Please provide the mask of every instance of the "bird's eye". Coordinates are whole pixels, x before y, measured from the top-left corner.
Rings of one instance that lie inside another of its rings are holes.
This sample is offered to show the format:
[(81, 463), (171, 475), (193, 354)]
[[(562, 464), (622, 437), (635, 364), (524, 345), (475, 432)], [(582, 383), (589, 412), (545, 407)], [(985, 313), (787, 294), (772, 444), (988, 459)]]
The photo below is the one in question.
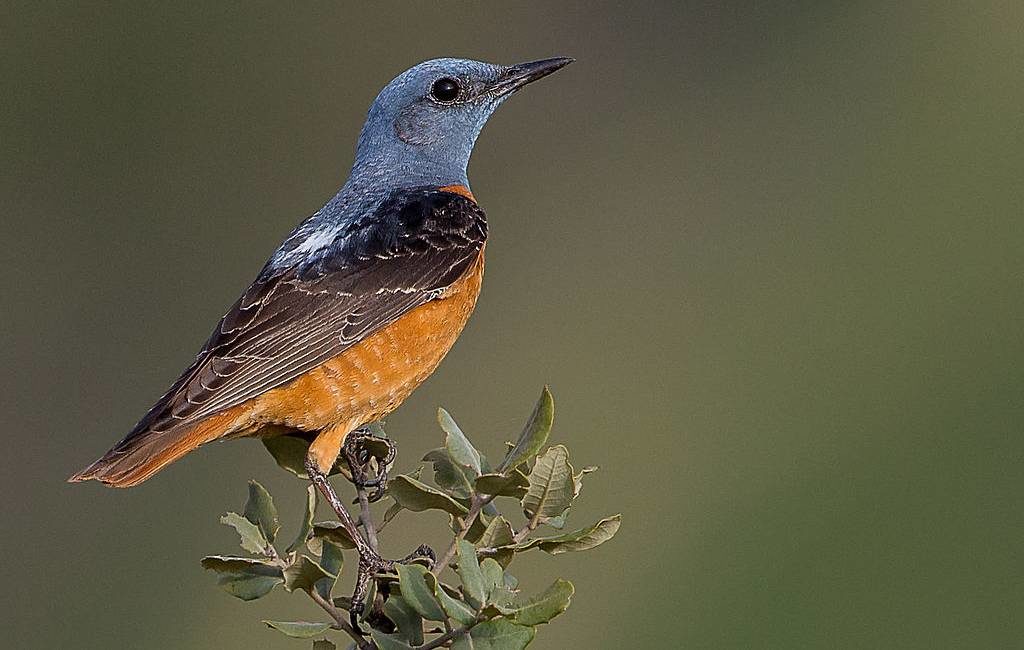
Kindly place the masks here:
[(431, 87), (430, 95), (433, 99), (440, 102), (452, 102), (459, 96), (460, 90), (459, 82), (451, 78), (446, 77), (436, 80)]

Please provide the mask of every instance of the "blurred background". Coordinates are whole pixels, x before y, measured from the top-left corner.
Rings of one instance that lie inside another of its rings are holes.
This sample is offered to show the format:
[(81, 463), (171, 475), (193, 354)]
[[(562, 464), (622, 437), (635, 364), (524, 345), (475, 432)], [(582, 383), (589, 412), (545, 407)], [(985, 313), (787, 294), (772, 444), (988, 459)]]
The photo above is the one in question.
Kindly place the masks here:
[[(317, 616), (305, 599), (280, 592), (248, 605), (222, 593), (197, 561), (204, 554), (236, 550), (234, 532), (216, 523), (219, 514), (242, 506), (249, 477), (263, 481), (277, 497), (288, 527), (297, 520), (305, 486), (275, 467), (258, 442), (246, 441), (207, 446), (133, 491), (63, 483), (122, 436), (189, 362), (215, 323), (290, 229), (343, 184), (366, 109), (382, 85), (416, 61), (450, 54), (507, 63), (558, 55), (574, 55), (579, 63), (515, 96), (485, 128), (470, 168), (471, 183), (491, 222), (487, 277), (477, 313), (439, 371), (387, 422), (405, 471), (441, 439), (433, 413), (442, 404), (492, 456), (517, 433), (544, 382), (551, 384), (558, 407), (553, 441), (567, 443), (577, 465), (599, 464), (569, 522), (575, 528), (621, 510), (625, 522), (617, 539), (586, 554), (525, 556), (514, 565), (526, 588), (539, 590), (560, 574), (578, 586), (571, 610), (537, 636), (536, 648), (994, 648), (1019, 646), (1024, 635), (1022, 553), (1024, 194), (1024, 4), (984, 2), (691, 2), (637, 5), (324, 4), (301, 8), (245, 3), (4, 4), (0, 8), (2, 256), (3, 452), (0, 473), (6, 587), (0, 595), (8, 648), (307, 648), (264, 627), (259, 620)], [(403, 554), (420, 541), (441, 542), (443, 516), (403, 514), (386, 535), (385, 554)]]

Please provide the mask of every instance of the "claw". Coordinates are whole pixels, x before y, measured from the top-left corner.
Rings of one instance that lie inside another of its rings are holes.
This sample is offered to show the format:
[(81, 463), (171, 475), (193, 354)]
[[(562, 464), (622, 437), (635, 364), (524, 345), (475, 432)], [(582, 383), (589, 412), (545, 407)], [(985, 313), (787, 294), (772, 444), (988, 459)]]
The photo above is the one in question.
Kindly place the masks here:
[[(352, 477), (352, 481), (358, 489), (374, 489), (367, 497), (369, 502), (373, 503), (380, 500), (384, 495), (389, 472), (397, 453), (396, 446), (385, 438), (373, 438), (374, 441), (383, 443), (388, 451), (383, 458), (373, 455), (363, 442), (372, 437), (368, 430), (360, 428), (351, 432), (346, 438), (342, 451), (348, 463)], [(371, 459), (376, 459), (376, 472), (373, 478), (368, 477)]]

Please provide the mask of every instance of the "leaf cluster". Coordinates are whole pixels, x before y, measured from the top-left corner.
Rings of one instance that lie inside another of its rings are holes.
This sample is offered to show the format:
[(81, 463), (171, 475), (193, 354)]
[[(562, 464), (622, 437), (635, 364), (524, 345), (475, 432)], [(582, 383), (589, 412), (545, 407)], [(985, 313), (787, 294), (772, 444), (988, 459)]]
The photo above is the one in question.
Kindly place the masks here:
[[(565, 445), (547, 446), (555, 414), (552, 396), (545, 387), (521, 434), (495, 466), (476, 448), (448, 413), (440, 408), (438, 418), (445, 442), (422, 459), (432, 466), (432, 483), (422, 477), (424, 467), (389, 480), (386, 495), (391, 501), (378, 530), (382, 530), (402, 512), (442, 511), (447, 513), (454, 540), (432, 568), (420, 563), (395, 564), (393, 572), (376, 575), (363, 609), (362, 621), (369, 630), (369, 639), (351, 628), (340, 613), (353, 607), (349, 598), (332, 593), (344, 566), (344, 552), (356, 546), (338, 521), (313, 522), (317, 496), (310, 485), (305, 511), (293, 541), (282, 551), (276, 547), (280, 525), (273, 499), (259, 483), (252, 481), (242, 514), (228, 513), (220, 520), (238, 531), (241, 546), (252, 556), (207, 556), (202, 565), (216, 572), (220, 586), (243, 601), (262, 597), (279, 585), (288, 591), (303, 591), (331, 616), (329, 622), (265, 621), (268, 626), (295, 639), (318, 637), (333, 629), (346, 631), (360, 650), (429, 648), (519, 650), (533, 641), (537, 626), (549, 622), (568, 608), (575, 590), (570, 582), (558, 578), (545, 590), (532, 596), (523, 593), (509, 567), (517, 555), (536, 549), (554, 555), (591, 549), (611, 539), (620, 527), (619, 514), (569, 532), (541, 535), (543, 527), (564, 530), (571, 507), (580, 494), (584, 476), (597, 468), (574, 469)], [(299, 439), (266, 445), (279, 465), (302, 477), (302, 460), (309, 442)], [(515, 500), (523, 519), (516, 526), (494, 506), (497, 499)], [(325, 638), (314, 641), (314, 650), (334, 648), (333, 642)], [(452, 581), (441, 580), (449, 568)]]

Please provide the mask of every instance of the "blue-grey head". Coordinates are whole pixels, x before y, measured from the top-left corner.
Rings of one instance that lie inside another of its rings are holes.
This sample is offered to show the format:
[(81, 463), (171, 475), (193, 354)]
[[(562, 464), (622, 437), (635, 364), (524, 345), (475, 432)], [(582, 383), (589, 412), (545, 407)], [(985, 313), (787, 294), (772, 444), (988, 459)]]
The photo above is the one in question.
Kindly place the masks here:
[(466, 170), (474, 144), (484, 125), (500, 104), (520, 88), (573, 62), (572, 58), (554, 58), (508, 66), (497, 65), (467, 59), (441, 58), (420, 63), (399, 75), (380, 92), (370, 109), (359, 139), (355, 163), (349, 183), (370, 182), (392, 187), (435, 183), (441, 185), (455, 183), (468, 185)]

